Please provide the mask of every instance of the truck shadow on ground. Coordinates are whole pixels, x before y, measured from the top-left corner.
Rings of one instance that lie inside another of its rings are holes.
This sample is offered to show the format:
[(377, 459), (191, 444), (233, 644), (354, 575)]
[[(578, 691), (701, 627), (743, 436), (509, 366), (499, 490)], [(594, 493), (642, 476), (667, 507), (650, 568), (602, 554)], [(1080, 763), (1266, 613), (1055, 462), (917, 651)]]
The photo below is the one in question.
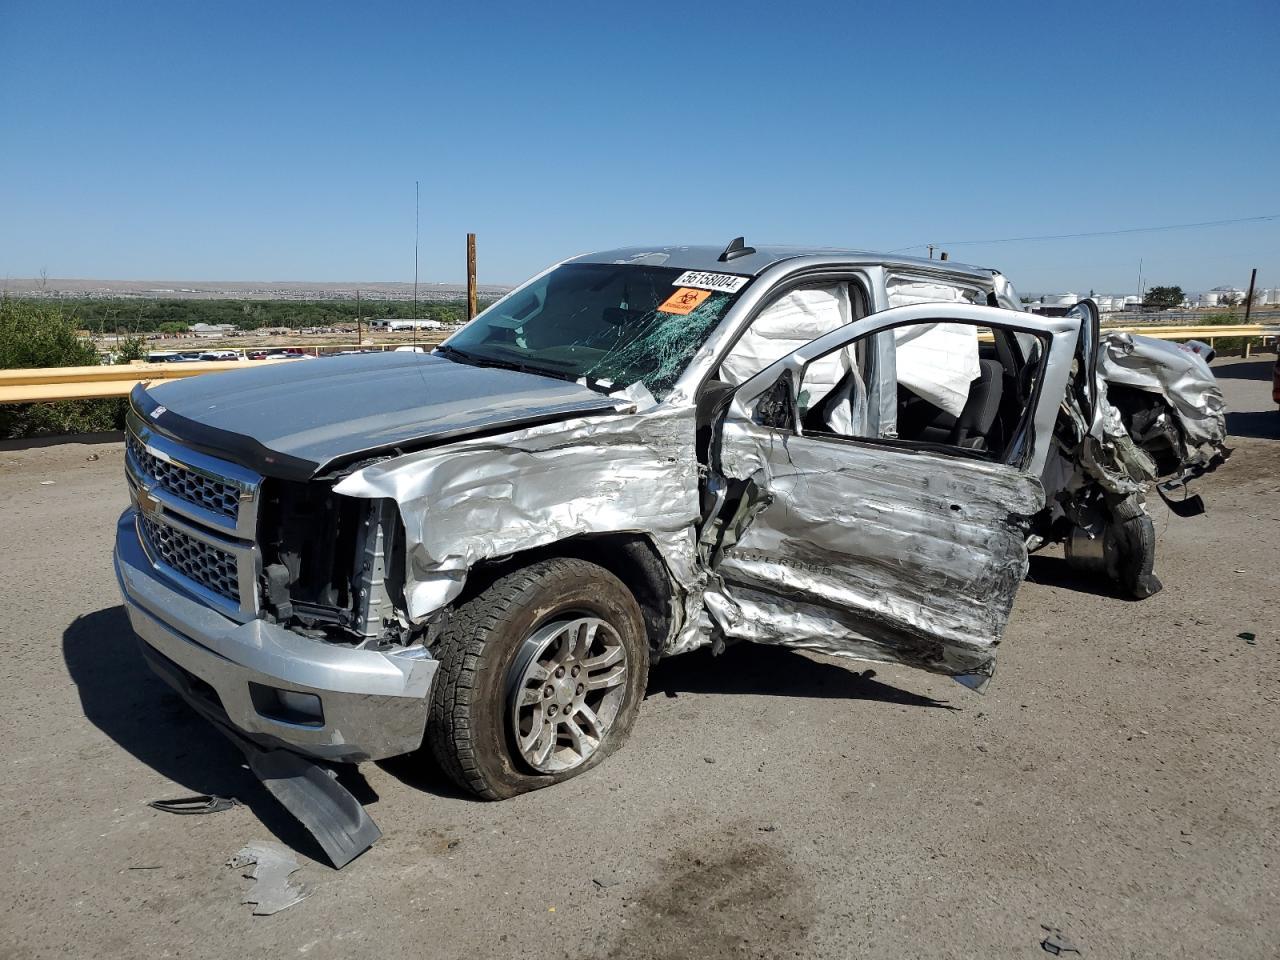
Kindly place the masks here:
[(1227, 411), (1226, 421), (1229, 438), (1247, 437), (1261, 439), (1280, 439), (1280, 410), (1252, 411)]
[[(645, 699), (664, 696), (676, 697), (682, 694), (753, 694), (770, 696), (863, 699), (909, 706), (956, 710), (950, 703), (911, 693), (873, 679), (875, 670), (859, 670), (841, 665), (818, 661), (788, 649), (742, 643), (729, 648), (717, 658), (705, 649), (660, 661), (651, 668)], [(380, 768), (409, 787), (444, 797), (475, 799), (452, 784), (431, 757), (426, 747), (416, 753), (377, 762)]]
[(1220, 380), (1225, 379), (1270, 381), (1276, 360), (1271, 358), (1243, 363), (1220, 364), (1211, 368), (1215, 378)]
[[(1123, 594), (1111, 580), (1104, 576), (1089, 573), (1072, 568), (1064, 556), (1049, 554), (1032, 554), (1029, 559), (1029, 567), (1026, 582), (1069, 590), (1074, 592), (1123, 600), (1136, 600)], [(1159, 572), (1157, 563), (1157, 577)]]
[[(1274, 409), (1237, 411), (1227, 408), (1226, 420), (1229, 437), (1236, 438), (1280, 439), (1280, 412)], [(1265, 359), (1256, 361), (1215, 366), (1212, 373), (1220, 380), (1230, 380), (1253, 381), (1257, 383), (1256, 395), (1259, 400), (1265, 402), (1270, 401), (1270, 387), (1275, 367), (1275, 359)]]
[[(328, 860), (310, 834), (282, 808), (249, 771), (240, 750), (150, 671), (137, 648), (138, 643), (123, 607), (117, 606), (79, 617), (63, 632), (63, 656), (86, 718), (132, 756), (181, 788), (175, 791), (235, 798), (248, 806), (268, 830), (298, 853), (323, 863)], [(751, 694), (771, 696), (861, 699), (916, 707), (955, 710), (949, 702), (909, 692), (874, 679), (876, 672), (818, 660), (792, 650), (741, 643), (715, 658), (705, 649), (658, 662), (651, 671), (647, 696), (690, 694)], [(380, 768), (408, 786), (447, 798), (468, 797), (448, 781), (426, 751), (377, 763)], [(375, 804), (379, 798), (355, 766), (338, 766), (339, 780), (363, 805)]]
[(791, 649), (740, 642), (716, 657), (706, 648), (658, 662), (651, 668), (647, 697), (677, 696), (681, 693), (716, 694), (748, 694), (784, 697), (808, 697), (870, 700), (900, 705), (951, 710), (960, 709), (947, 702), (907, 691), (874, 679), (875, 671), (814, 659)]
[[(239, 749), (200, 716), (147, 667), (123, 607), (117, 606), (79, 617), (63, 633), (63, 655), (71, 680), (75, 683), (86, 718), (131, 755), (180, 787), (151, 799), (164, 799), (186, 792), (234, 798), (247, 805), (267, 829), (296, 852), (322, 863), (328, 862), (324, 852), (302, 825), (283, 809), (250, 772)], [(364, 805), (379, 799), (355, 768), (339, 768), (339, 781)]]

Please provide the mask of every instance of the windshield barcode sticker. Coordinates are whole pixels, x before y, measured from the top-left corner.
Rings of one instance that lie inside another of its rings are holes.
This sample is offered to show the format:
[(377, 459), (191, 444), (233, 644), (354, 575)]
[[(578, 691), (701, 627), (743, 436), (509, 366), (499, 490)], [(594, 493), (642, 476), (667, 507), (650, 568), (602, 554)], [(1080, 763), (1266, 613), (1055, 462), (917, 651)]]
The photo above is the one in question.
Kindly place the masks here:
[(674, 280), (673, 286), (680, 287), (689, 287), (722, 292), (735, 293), (748, 283), (751, 278), (745, 276), (698, 271), (686, 271)]

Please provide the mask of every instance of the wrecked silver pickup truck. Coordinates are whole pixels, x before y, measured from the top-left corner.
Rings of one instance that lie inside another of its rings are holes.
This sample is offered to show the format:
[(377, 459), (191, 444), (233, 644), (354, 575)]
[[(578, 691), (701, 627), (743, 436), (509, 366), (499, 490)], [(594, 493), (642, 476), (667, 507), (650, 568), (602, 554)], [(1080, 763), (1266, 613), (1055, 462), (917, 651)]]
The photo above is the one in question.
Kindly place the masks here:
[[(1221, 395), (1201, 358), (1140, 338), (1100, 338), (1097, 312), (1087, 300), (1064, 318), (1027, 314), (1000, 272), (942, 262), (827, 250), (751, 249), (739, 239), (725, 248), (622, 249), (567, 260), (513, 291), (430, 354), (388, 353), (232, 372), (133, 391), (126, 468), (133, 505), (119, 520), (115, 564), (131, 620), (152, 667), (241, 746), (264, 783), (315, 832), (339, 866), (378, 836), (355, 801), (312, 760), (357, 762), (428, 749), (454, 782), (482, 797), (503, 799), (594, 767), (628, 737), (656, 658), (745, 640), (918, 667), (984, 685), (1032, 549), (1062, 541), (1071, 562), (1139, 598), (1158, 589), (1145, 491), (1161, 477), (1171, 499), (1225, 456)], [(1107, 400), (1113, 382), (1125, 395), (1121, 407)]]

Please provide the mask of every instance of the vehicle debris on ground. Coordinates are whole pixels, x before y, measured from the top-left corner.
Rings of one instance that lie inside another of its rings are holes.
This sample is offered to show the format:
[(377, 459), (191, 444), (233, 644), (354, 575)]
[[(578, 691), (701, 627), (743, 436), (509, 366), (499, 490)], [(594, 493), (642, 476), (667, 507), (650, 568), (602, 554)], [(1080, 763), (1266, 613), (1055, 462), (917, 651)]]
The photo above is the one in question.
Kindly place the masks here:
[(235, 798), (203, 794), (176, 798), (147, 801), (148, 806), (159, 811), (180, 815), (205, 815), (226, 811), (240, 804)]
[(254, 905), (253, 916), (263, 916), (274, 914), (303, 900), (313, 892), (306, 885), (294, 883), (289, 877), (301, 867), (296, 858), (288, 849), (277, 843), (256, 841), (245, 845), (234, 857), (227, 861), (227, 866), (236, 869), (251, 867), (243, 876), (256, 881), (240, 902)]

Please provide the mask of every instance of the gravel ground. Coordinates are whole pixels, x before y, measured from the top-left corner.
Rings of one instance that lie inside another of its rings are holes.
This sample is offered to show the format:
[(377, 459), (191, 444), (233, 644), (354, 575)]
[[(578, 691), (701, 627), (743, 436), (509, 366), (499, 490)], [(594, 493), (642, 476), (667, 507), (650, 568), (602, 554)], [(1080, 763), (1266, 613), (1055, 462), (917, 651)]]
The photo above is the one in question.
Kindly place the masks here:
[[(631, 743), (593, 775), (497, 805), (461, 798), (432, 771), (404, 762), (365, 765), (350, 779), (386, 836), (341, 873), (325, 867), (313, 843), (253, 781), (233, 747), (145, 671), (118, 600), (109, 558), (114, 519), (125, 504), (119, 441), (0, 449), (1, 578), (11, 625), (3, 631), (0, 814), (6, 853), (0, 884), (0, 957), (260, 957), (1041, 957), (1042, 924), (1059, 928), (1087, 957), (1275, 957), (1280, 946), (1280, 758), (1280, 626), (1273, 614), (1280, 561), (1280, 416), (1269, 401), (1269, 358), (1216, 364), (1231, 406), (1237, 455), (1204, 486), (1209, 515), (1180, 521), (1155, 503), (1163, 593), (1138, 603), (1102, 594), (1066, 571), (1059, 556), (1036, 557), (1007, 634), (996, 679), (982, 698), (940, 677), (763, 648), (735, 647), (719, 660), (697, 653), (658, 665)], [(272, 917), (254, 917), (240, 901), (250, 883), (223, 864), (247, 842), (276, 836), (298, 849), (311, 898)], [(195, 792), (237, 795), (246, 805), (210, 817), (180, 817), (151, 811), (144, 801)]]

